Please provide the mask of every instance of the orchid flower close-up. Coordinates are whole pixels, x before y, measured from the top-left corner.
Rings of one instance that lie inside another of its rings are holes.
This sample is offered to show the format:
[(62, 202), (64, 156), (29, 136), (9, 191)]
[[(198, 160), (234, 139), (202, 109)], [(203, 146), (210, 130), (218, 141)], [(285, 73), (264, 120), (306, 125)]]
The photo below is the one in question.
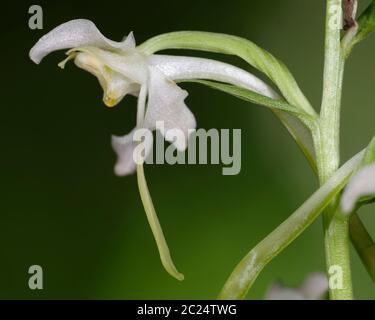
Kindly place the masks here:
[[(185, 104), (184, 100), (188, 94), (175, 83), (178, 81), (196, 79), (205, 79), (223, 82), (239, 86), (270, 98), (279, 99), (278, 94), (270, 87), (261, 80), (249, 73), (232, 65), (213, 60), (193, 57), (162, 55), (149, 55), (144, 53), (136, 47), (135, 40), (132, 32), (121, 42), (116, 42), (108, 39), (102, 35), (93, 22), (83, 19), (76, 19), (60, 25), (41, 38), (30, 51), (30, 57), (35, 63), (39, 64), (43, 58), (51, 52), (63, 49), (70, 49), (67, 53), (68, 57), (58, 65), (63, 69), (66, 63), (73, 58), (78, 67), (96, 76), (104, 92), (103, 102), (109, 107), (115, 106), (128, 94), (138, 96), (136, 129), (146, 128), (155, 131), (157, 121), (163, 121), (165, 128), (165, 132), (177, 129), (183, 131), (187, 140), (189, 133), (189, 129), (194, 129), (196, 125), (195, 117)], [(146, 183), (141, 165), (138, 165), (138, 181), (141, 195), (151, 228), (158, 246), (162, 262), (167, 271), (179, 280), (183, 280), (183, 275), (177, 271), (173, 263), (152, 203)], [(137, 143), (133, 138), (134, 131), (122, 137), (112, 136), (112, 143), (113, 147), (118, 157), (114, 172), (121, 177), (133, 173), (137, 166), (133, 154)], [(179, 151), (185, 150), (187, 142), (175, 141), (171, 140)], [(151, 150), (150, 146), (145, 145), (146, 153)]]
[[(256, 0), (232, 3), (223, 1), (207, 2), (198, 1), (118, 2), (111, 1), (83, 3), (67, 0), (62, 4), (35, 4), (28, 7), (29, 20), (20, 27), (8, 15), (10, 29), (3, 32), (5, 82), (3, 100), (4, 124), (3, 179), (1, 236), (3, 247), (6, 279), (1, 282), (19, 287), (8, 296), (28, 297), (43, 289), (46, 298), (84, 298), (157, 299), (216, 298), (222, 300), (260, 299), (271, 300), (346, 300), (371, 298), (375, 293), (375, 242), (372, 236), (375, 219), (370, 207), (375, 201), (375, 140), (373, 128), (374, 109), (372, 59), (375, 42), (367, 41), (375, 29), (375, 0), (269, 1)], [(181, 310), (168, 306), (152, 306), (145, 303), (136, 312), (140, 317), (151, 315), (168, 317)], [(203, 315), (223, 311), (225, 315), (236, 315), (236, 303), (202, 305)], [(27, 287), (13, 281), (24, 267), (29, 276)], [(48, 60), (59, 53), (61, 57), (55, 68), (50, 68)], [(198, 315), (197, 305), (186, 305), (186, 311)], [(28, 292), (20, 295), (13, 293), (26, 288)], [(307, 275), (299, 286), (286, 286), (282, 284), (297, 284)]]

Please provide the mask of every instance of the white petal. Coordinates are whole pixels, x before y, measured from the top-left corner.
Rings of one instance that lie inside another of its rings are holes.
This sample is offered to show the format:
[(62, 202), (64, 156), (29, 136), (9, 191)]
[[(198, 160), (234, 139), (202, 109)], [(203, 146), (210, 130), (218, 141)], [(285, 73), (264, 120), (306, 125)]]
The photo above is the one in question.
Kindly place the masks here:
[(65, 59), (62, 63), (58, 64), (63, 67), (67, 60), (73, 56), (75, 64), (80, 68), (91, 73), (97, 77), (104, 91), (103, 101), (108, 107), (112, 107), (119, 103), (123, 99), (125, 95), (137, 93), (139, 92), (139, 85), (138, 85), (119, 73), (106, 67), (106, 65), (95, 55), (88, 51), (85, 50), (81, 52), (70, 53), (67, 59)]
[[(116, 162), (114, 171), (117, 176), (124, 176), (129, 175), (135, 172), (136, 168), (136, 163), (133, 156), (134, 155), (134, 151), (136, 147), (138, 142), (134, 141), (133, 137), (135, 133), (137, 128), (135, 128), (128, 134), (124, 136), (112, 136), (112, 146), (118, 157)], [(149, 155), (152, 149), (152, 141), (146, 139), (145, 148), (145, 159)]]
[(77, 19), (61, 24), (45, 35), (33, 46), (29, 53), (31, 60), (38, 64), (45, 56), (54, 51), (84, 46), (93, 46), (108, 49), (131, 49), (135, 47), (134, 37), (131, 32), (130, 38), (122, 42), (116, 42), (106, 38), (97, 28), (93, 22), (85, 19)]
[(245, 88), (271, 98), (277, 99), (281, 97), (267, 84), (252, 74), (244, 70), (226, 63), (210, 59), (191, 57), (160, 55), (153, 55), (149, 57), (150, 64), (160, 69), (169, 79), (174, 80), (204, 79), (224, 82)]
[(120, 54), (112, 52), (98, 48), (92, 47), (84, 47), (82, 48), (78, 48), (78, 50), (88, 53), (96, 57), (100, 62), (104, 64), (111, 69), (121, 74), (134, 82), (139, 84), (143, 84), (147, 82), (148, 74), (148, 63), (145, 57), (137, 52), (136, 50), (130, 50), (126, 52), (123, 52)]
[(358, 172), (350, 181), (345, 190), (341, 200), (341, 207), (344, 213), (350, 214), (354, 209), (357, 202), (361, 197), (365, 196), (369, 196), (375, 193), (375, 163), (365, 167)]
[(328, 291), (329, 286), (327, 276), (323, 273), (315, 272), (317, 273), (311, 273), (305, 280), (300, 288), (300, 291), (306, 299), (311, 300), (317, 300), (321, 299), (324, 294)]
[(112, 107), (116, 105), (128, 94), (133, 95), (137, 95), (139, 91), (139, 85), (131, 82), (125, 78), (121, 75), (113, 71), (109, 80), (108, 78), (106, 90), (104, 90), (104, 94), (103, 99), (104, 103), (109, 107)]
[(133, 31), (131, 31), (128, 35), (123, 38), (122, 43), (123, 47), (131, 49), (134, 49), (136, 47), (136, 43)]
[[(176, 130), (180, 131), (184, 134), (185, 140), (169, 141), (174, 143), (177, 149), (181, 151), (185, 150), (189, 133), (189, 129), (195, 129), (196, 125), (195, 117), (185, 104), (184, 101), (188, 94), (186, 91), (181, 89), (173, 82), (165, 77), (163, 73), (158, 68), (150, 66), (149, 83), (149, 93), (147, 109), (145, 119), (145, 127), (152, 129), (152, 130), (156, 128), (156, 122), (163, 121), (165, 130), (162, 134), (166, 134), (168, 130)], [(168, 135), (164, 137), (168, 140)]]

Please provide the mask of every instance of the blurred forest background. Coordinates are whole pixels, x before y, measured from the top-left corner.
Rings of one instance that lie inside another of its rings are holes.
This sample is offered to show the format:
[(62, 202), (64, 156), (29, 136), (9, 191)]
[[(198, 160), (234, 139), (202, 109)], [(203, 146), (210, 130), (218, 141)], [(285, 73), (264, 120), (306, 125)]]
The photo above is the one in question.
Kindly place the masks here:
[[(214, 299), (235, 265), (250, 249), (292, 213), (317, 187), (317, 181), (299, 150), (275, 117), (267, 110), (196, 84), (183, 84), (189, 92), (187, 103), (194, 113), (200, 128), (242, 128), (242, 172), (236, 176), (221, 176), (221, 166), (183, 166), (155, 165), (146, 167), (147, 179), (165, 234), (178, 269), (185, 274), (185, 281), (179, 283), (164, 271), (139, 198), (135, 176), (120, 178), (113, 175), (115, 156), (110, 145), (110, 134), (125, 134), (134, 126), (136, 99), (127, 97), (117, 108), (107, 109), (101, 101), (102, 91), (94, 77), (70, 64), (63, 72), (56, 66), (64, 57), (63, 51), (50, 56), (38, 67), (28, 59), (28, 51), (40, 37), (57, 25), (75, 18), (86, 18), (95, 22), (104, 35), (117, 41), (133, 30), (138, 43), (158, 34), (177, 30), (200, 30), (232, 34), (250, 39), (286, 63), (315, 108), (320, 108), (322, 83), (325, 0), (305, 0), (165, 1), (68, 1), (14, 1), (2, 4), (1, 53), (2, 60), (1, 139), (0, 264), (0, 298), (49, 299), (67, 298), (74, 299)], [(375, 35), (357, 47), (347, 64), (342, 113), (342, 162), (346, 160), (365, 146), (375, 133), (374, 119), (375, 111), (374, 69)], [(321, 219), (317, 220), (303, 235), (265, 268), (247, 297), (261, 299), (273, 281), (281, 280), (288, 285), (298, 285), (310, 271), (324, 271), (324, 257)], [(352, 258), (355, 297), (365, 299), (375, 298), (375, 288), (353, 249)], [(44, 272), (44, 289), (33, 291), (28, 288), (28, 267), (35, 264), (42, 265)], [(44, 10), (44, 30), (28, 29), (28, 7), (38, 3)], [(247, 68), (246, 64), (234, 57), (174, 50), (173, 53), (213, 57)], [(375, 237), (375, 207), (369, 207), (359, 213)], [(360, 1), (364, 7), (369, 1)]]

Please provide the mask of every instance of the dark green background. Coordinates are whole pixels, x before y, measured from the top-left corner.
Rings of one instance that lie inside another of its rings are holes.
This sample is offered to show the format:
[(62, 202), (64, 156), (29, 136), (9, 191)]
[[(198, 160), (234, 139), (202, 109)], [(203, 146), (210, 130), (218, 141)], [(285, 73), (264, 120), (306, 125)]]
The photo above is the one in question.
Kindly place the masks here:
[[(221, 166), (147, 166), (146, 173), (157, 210), (178, 269), (185, 274), (186, 280), (181, 283), (170, 277), (163, 269), (138, 195), (135, 177), (118, 178), (112, 173), (115, 157), (110, 145), (110, 134), (126, 134), (135, 124), (135, 98), (127, 98), (115, 109), (106, 109), (101, 100), (102, 92), (95, 78), (70, 64), (63, 72), (55, 65), (64, 58), (63, 51), (50, 56), (38, 67), (28, 59), (28, 51), (40, 36), (59, 24), (75, 18), (87, 18), (93, 20), (104, 34), (117, 41), (133, 29), (138, 43), (160, 33), (179, 30), (200, 30), (229, 33), (250, 39), (271, 52), (286, 63), (315, 107), (319, 108), (322, 88), (324, 0), (164, 1), (106, 1), (85, 1), (35, 2), (44, 8), (44, 31), (33, 31), (28, 28), (28, 9), (32, 2), (15, 1), (2, 5), (1, 52), (1, 141), (0, 262), (0, 298), (107, 298), (125, 299), (148, 298), (174, 299), (179, 298), (214, 298), (235, 265), (252, 247), (279, 224), (317, 188), (317, 182), (305, 160), (284, 129), (269, 111), (215, 91), (195, 85), (183, 85), (191, 93), (186, 102), (196, 116), (199, 128), (242, 128), (242, 170), (239, 176), (221, 176)], [(342, 159), (346, 159), (366, 145), (375, 132), (374, 119), (375, 78), (374, 63), (375, 35), (356, 49), (347, 66), (344, 93), (342, 131)], [(249, 298), (261, 298), (272, 281), (282, 279), (287, 285), (296, 285), (311, 271), (324, 270), (324, 257), (320, 219), (284, 252), (267, 266), (250, 292)], [(353, 251), (354, 290), (357, 298), (375, 298), (375, 288)], [(40, 264), (44, 270), (44, 290), (32, 291), (27, 287), (29, 265)], [(375, 209), (370, 207), (360, 213), (371, 232), (375, 235)], [(234, 58), (203, 54), (246, 67), (244, 63)]]

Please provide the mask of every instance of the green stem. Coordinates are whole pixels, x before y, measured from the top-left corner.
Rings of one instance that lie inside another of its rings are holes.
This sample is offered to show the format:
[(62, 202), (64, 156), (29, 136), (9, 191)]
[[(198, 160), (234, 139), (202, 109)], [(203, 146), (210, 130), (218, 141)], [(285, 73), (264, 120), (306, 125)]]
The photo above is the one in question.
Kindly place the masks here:
[(328, 274), (331, 276), (335, 275), (338, 269), (340, 272), (340, 277), (342, 277), (339, 285), (330, 286), (330, 298), (333, 300), (348, 300), (353, 299), (351, 275), (350, 258), (349, 246), (350, 242), (349, 235), (349, 220), (348, 216), (343, 214), (335, 208), (335, 204), (331, 204), (323, 214), (325, 237), (325, 241), (326, 261)]
[[(318, 133), (314, 135), (317, 152), (318, 171), (320, 183), (323, 184), (332, 176), (339, 167), (340, 159), (339, 143), (340, 141), (340, 112), (344, 66), (345, 60), (342, 53), (341, 44), (340, 22), (342, 13), (342, 0), (327, 0), (326, 30), (325, 49), (325, 58), (323, 88), (323, 98), (320, 119), (320, 124)], [(335, 199), (327, 208), (323, 215), (325, 239), (325, 245), (327, 269), (328, 274), (332, 274), (332, 271), (338, 268), (342, 273), (342, 287), (338, 286), (330, 286), (330, 299), (353, 299), (350, 266), (348, 226), (348, 221), (349, 217), (345, 217), (337, 208), (337, 202)]]
[(340, 159), (339, 150), (340, 118), (341, 93), (344, 65), (344, 60), (341, 53), (340, 28), (333, 22), (340, 20), (337, 16), (342, 11), (337, 11), (341, 6), (341, 0), (327, 0), (327, 12), (325, 50), (325, 58), (323, 88), (323, 97), (320, 115), (320, 127), (316, 149), (317, 149), (319, 178), (322, 184), (329, 179), (339, 166)]
[(350, 220), (350, 235), (352, 242), (358, 253), (370, 276), (375, 284), (375, 245), (373, 240), (367, 231), (362, 222), (357, 214), (354, 214)]

